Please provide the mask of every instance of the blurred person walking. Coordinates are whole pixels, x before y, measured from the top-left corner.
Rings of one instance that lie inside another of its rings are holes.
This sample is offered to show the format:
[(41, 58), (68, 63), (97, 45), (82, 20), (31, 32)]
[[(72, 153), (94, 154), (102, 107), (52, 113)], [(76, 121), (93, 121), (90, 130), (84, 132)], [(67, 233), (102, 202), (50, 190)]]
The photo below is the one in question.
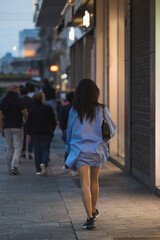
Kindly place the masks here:
[(46, 105), (50, 105), (52, 108), (55, 114), (56, 114), (56, 94), (55, 90), (52, 86), (51, 87), (47, 78), (44, 78), (42, 81), (42, 90), (45, 95), (45, 103)]
[(4, 138), (5, 136), (6, 144), (6, 155), (10, 172), (15, 175), (19, 174), (18, 168), (20, 159), (21, 149), (22, 151), (23, 135), (23, 131), (22, 127), (23, 123), (23, 117), (27, 120), (27, 111), (24, 105), (22, 100), (19, 97), (20, 93), (20, 89), (19, 88), (16, 84), (12, 84), (9, 89), (9, 90), (6, 95), (2, 100), (0, 104), (0, 121), (1, 133)]
[(38, 85), (36, 85), (35, 88), (35, 93), (43, 92), (42, 91), (42, 90), (40, 86)]
[(70, 91), (72, 92), (67, 93), (66, 96), (66, 102), (62, 106), (60, 110), (59, 120), (61, 129), (62, 131), (62, 139), (66, 144), (66, 132), (68, 120), (69, 114), (69, 112), (72, 106), (72, 102), (74, 97), (74, 92)]
[[(99, 192), (99, 173), (100, 167), (104, 164), (109, 153), (108, 152), (107, 143), (103, 141), (102, 132), (102, 123), (104, 118), (103, 113), (103, 105), (98, 102), (99, 95), (100, 93), (98, 88), (92, 80), (88, 79), (81, 80), (76, 89), (72, 107), (69, 114), (66, 139), (66, 152), (68, 156), (65, 163), (67, 167), (73, 168), (77, 168), (79, 174), (81, 186), (81, 190), (82, 198), (87, 215), (87, 219), (83, 227), (85, 229), (91, 230), (95, 228), (95, 220), (99, 213), (98, 209), (96, 208)], [(110, 137), (113, 137), (116, 131), (116, 125), (111, 121), (113, 125), (110, 130)], [(108, 109), (104, 108), (105, 114), (109, 119), (108, 113)]]
[(28, 95), (31, 99), (35, 93), (35, 85), (31, 83), (28, 82), (26, 85), (26, 87), (27, 87), (29, 91)]
[[(71, 109), (74, 96), (74, 92), (72, 91), (66, 94), (66, 102), (62, 106), (60, 112), (59, 119), (60, 127), (62, 131), (62, 139), (66, 144), (66, 132), (68, 120), (69, 114), (70, 109)], [(65, 167), (65, 160), (64, 162), (63, 170), (67, 173), (68, 171), (69, 170)], [(76, 176), (76, 170), (74, 170), (76, 169), (72, 170), (72, 176)], [(66, 161), (66, 153), (65, 155), (65, 159)]]
[[(26, 156), (26, 144), (27, 146), (28, 158), (31, 159), (33, 159), (32, 152), (32, 142), (28, 143), (28, 141), (26, 141), (27, 135), (27, 130), (26, 121), (23, 126), (23, 135), (24, 133), (23, 140), (23, 145), (21, 155), (21, 157), (25, 158)], [(29, 90), (27, 87), (24, 87), (21, 91), (22, 97), (23, 98), (21, 98), (28, 112), (29, 112), (30, 107), (33, 105), (33, 100), (32, 98), (28, 96)]]
[(47, 174), (47, 170), (49, 155), (50, 144), (52, 136), (56, 126), (56, 121), (54, 113), (51, 107), (47, 105), (45, 105), (45, 94), (43, 93), (35, 93), (33, 97), (33, 106), (29, 109), (29, 113), (27, 123), (27, 137), (29, 142), (32, 141), (34, 151), (35, 163), (36, 171), (36, 175), (45, 175)]
[[(42, 91), (45, 95), (45, 104), (50, 106), (52, 109), (56, 119), (57, 119), (56, 112), (56, 106), (57, 108), (56, 99), (56, 92), (54, 88), (50, 85), (48, 79), (46, 78), (45, 77), (42, 81)], [(50, 161), (50, 157), (49, 155), (48, 161)], [(54, 136), (54, 131), (52, 136), (53, 138)], [(52, 141), (52, 138), (51, 139)]]

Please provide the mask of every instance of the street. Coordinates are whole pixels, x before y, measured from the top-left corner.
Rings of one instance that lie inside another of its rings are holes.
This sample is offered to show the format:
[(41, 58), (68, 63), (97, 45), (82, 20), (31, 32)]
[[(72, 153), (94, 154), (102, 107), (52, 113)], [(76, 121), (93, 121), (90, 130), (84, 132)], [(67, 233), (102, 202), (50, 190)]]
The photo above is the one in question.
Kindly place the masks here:
[(156, 240), (160, 239), (160, 199), (145, 186), (130, 176), (128, 176), (120, 169), (114, 165), (109, 161), (103, 166), (100, 172), (100, 195), (98, 203), (98, 208), (100, 212), (100, 216), (96, 223), (96, 229), (92, 231), (83, 230), (82, 226), (86, 219), (86, 215), (81, 198), (79, 180), (78, 176), (72, 178), (71, 173), (65, 174), (62, 169), (64, 158), (64, 152), (65, 146), (61, 138), (61, 132), (57, 129), (51, 145), (50, 161), (48, 169), (48, 176), (44, 177), (35, 175), (34, 160), (26, 159), (21, 159), (20, 168), (20, 175), (16, 176), (9, 174), (5, 157), (5, 149), (4, 140), (0, 135), (0, 229), (0, 240), (37, 240), (41, 239), (46, 240), (72, 240), (77, 239), (81, 240), (86, 239), (110, 240), (115, 239), (115, 240), (140, 239)]

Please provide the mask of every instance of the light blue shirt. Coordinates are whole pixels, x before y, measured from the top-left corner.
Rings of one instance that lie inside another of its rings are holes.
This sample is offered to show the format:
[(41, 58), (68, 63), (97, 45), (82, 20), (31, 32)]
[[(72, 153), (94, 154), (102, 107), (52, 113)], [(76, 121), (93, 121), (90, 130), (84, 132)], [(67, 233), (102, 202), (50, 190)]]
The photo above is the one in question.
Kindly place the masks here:
[[(82, 165), (94, 166), (99, 167), (106, 161), (106, 157), (109, 155), (107, 145), (103, 140), (102, 135), (102, 129), (101, 129), (103, 118), (103, 112), (101, 107), (97, 107), (96, 111), (96, 115), (92, 122), (91, 123), (89, 118), (87, 121), (85, 116), (82, 123), (81, 123), (77, 113), (72, 107), (69, 113), (69, 117), (68, 121), (66, 139), (66, 150), (69, 154), (66, 160), (65, 164), (70, 167), (76, 167), (76, 168)], [(105, 107), (105, 115), (109, 116), (107, 107), (106, 109)], [(85, 158), (85, 163), (81, 161), (82, 160), (84, 160)]]

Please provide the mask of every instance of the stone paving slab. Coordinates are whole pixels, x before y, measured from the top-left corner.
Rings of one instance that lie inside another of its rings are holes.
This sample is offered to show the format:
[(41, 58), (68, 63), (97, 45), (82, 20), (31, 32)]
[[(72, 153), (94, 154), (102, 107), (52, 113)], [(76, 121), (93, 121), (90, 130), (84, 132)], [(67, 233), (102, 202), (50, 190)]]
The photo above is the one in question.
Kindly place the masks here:
[(71, 177), (71, 173), (65, 174), (62, 169), (64, 158), (64, 144), (61, 139), (61, 132), (57, 130), (51, 145), (50, 161), (47, 177), (42, 177), (35, 176), (34, 160), (25, 159), (21, 159), (19, 176), (13, 176), (9, 174), (5, 158), (4, 148), (4, 139), (0, 138), (0, 231), (0, 240), (64, 240), (84, 239), (113, 240), (115, 239), (120, 240), (136, 239), (135, 240), (151, 239), (156, 240), (160, 239), (160, 199), (142, 184), (138, 182), (130, 176), (125, 175), (121, 170), (110, 162), (106, 163), (101, 170), (100, 175), (100, 196), (98, 202), (98, 208), (100, 211), (100, 216), (96, 223), (96, 229), (93, 231), (82, 230), (82, 226), (86, 219), (86, 215), (81, 198), (81, 190), (75, 181), (79, 182), (78, 177)]
[(0, 213), (0, 240), (6, 239), (8, 240), (12, 239), (18, 240), (47, 239), (51, 240), (58, 239), (76, 239), (76, 237), (71, 220), (60, 192), (55, 178), (53, 172), (49, 168), (49, 173), (47, 177), (39, 177), (34, 174), (35, 172), (34, 161), (27, 159), (21, 159), (19, 170), (21, 175), (15, 176), (8, 174), (8, 169), (5, 158), (3, 138), (1, 138), (0, 143), (3, 142), (0, 146), (0, 206), (1, 204)]

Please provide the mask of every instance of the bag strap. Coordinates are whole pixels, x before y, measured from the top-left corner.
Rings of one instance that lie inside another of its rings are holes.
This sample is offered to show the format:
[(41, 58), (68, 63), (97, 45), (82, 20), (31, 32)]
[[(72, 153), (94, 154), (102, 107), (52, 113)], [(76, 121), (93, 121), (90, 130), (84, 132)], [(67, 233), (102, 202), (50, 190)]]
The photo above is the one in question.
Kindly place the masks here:
[(105, 124), (107, 121), (105, 115), (105, 111), (104, 110), (105, 106), (103, 105), (102, 104), (103, 116)]

